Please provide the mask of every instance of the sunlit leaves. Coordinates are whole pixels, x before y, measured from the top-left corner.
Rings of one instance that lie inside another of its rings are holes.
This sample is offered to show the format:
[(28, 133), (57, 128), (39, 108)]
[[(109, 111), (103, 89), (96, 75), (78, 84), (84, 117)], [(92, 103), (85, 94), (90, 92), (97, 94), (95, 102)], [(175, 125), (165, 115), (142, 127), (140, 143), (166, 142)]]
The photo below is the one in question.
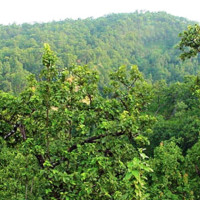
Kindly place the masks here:
[(178, 36), (182, 37), (181, 38), (181, 40), (178, 46), (181, 51), (183, 51), (183, 52), (180, 57), (181, 57), (182, 60), (196, 56), (200, 51), (200, 26), (197, 24), (196, 24), (192, 26), (191, 25), (187, 27), (189, 28)]

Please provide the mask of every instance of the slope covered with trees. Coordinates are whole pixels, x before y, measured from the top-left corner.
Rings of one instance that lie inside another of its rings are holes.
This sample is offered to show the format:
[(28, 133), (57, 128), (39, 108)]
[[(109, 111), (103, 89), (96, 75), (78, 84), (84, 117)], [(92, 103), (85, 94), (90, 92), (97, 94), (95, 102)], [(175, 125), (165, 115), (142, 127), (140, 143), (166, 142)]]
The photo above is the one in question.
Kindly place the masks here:
[[(64, 51), (58, 50), (57, 56), (51, 49), (49, 44), (45, 43), (42, 50), (38, 47), (37, 55), (30, 52), (37, 49), (30, 46), (23, 50), (19, 43), (10, 47), (2, 46), (3, 51), (7, 52), (6, 57), (2, 57), (1, 76), (4, 89), (10, 87), (10, 93), (0, 90), (0, 199), (20, 200), (24, 199), (43, 200), (49, 199), (56, 200), (86, 199), (91, 200), (158, 200), (162, 199), (185, 200), (200, 200), (200, 139), (200, 79), (198, 75), (186, 75), (192, 73), (190, 69), (198, 69), (197, 60), (192, 59), (200, 53), (200, 28), (198, 24), (189, 26), (186, 30), (180, 34), (180, 41), (177, 47), (182, 50), (181, 59), (186, 60), (182, 65), (178, 58), (176, 64), (182, 71), (177, 70), (181, 82), (174, 79), (157, 80), (151, 81), (143, 76), (137, 65), (126, 64), (119, 67), (114, 66), (115, 59), (108, 58), (112, 61), (105, 69), (92, 61), (87, 60), (88, 67), (78, 55), (68, 53), (65, 62), (62, 58)], [(157, 36), (157, 40), (147, 43), (141, 50), (144, 54), (152, 47), (165, 42)], [(27, 55), (27, 48), (33, 61), (40, 58), (37, 62), (28, 62)], [(152, 60), (152, 66), (157, 66), (156, 60), (160, 58), (160, 54)], [(140, 14), (135, 12), (136, 16), (151, 16), (155, 14), (150, 13)], [(164, 45), (160, 48), (173, 52), (177, 51)], [(23, 62), (29, 64), (30, 70), (25, 70)], [(98, 20), (110, 20), (109, 16)], [(86, 20), (90, 24), (94, 20), (88, 19)], [(25, 84), (25, 75), (29, 75)], [(77, 43), (73, 48), (80, 48)], [(122, 14), (124, 18), (131, 15)], [(109, 46), (113, 43), (107, 41)], [(52, 42), (53, 48), (57, 47)], [(114, 15), (117, 19), (120, 15)], [(101, 33), (101, 29), (95, 33)], [(24, 57), (20, 54), (24, 51)], [(76, 22), (81, 24), (82, 20)], [(48, 27), (48, 23), (43, 25)], [(143, 37), (138, 34), (138, 38)], [(172, 54), (170, 59), (174, 59)], [(146, 65), (148, 70), (148, 61)], [(115, 28), (122, 31), (123, 29)], [(159, 16), (159, 12), (155, 16)]]
[(164, 79), (168, 82), (182, 81), (184, 76), (190, 74), (196, 74), (198, 70), (196, 59), (185, 62), (181, 62), (178, 57), (179, 53), (178, 49), (173, 48), (179, 42), (178, 34), (186, 28), (190, 22), (183, 18), (175, 17), (163, 12), (153, 13), (147, 12), (143, 13), (136, 12), (131, 14), (115, 14), (95, 19), (90, 18), (83, 20), (74, 20), (68, 19), (64, 21), (29, 25), (31, 24), (0, 26), (0, 89), (11, 92), (16, 94), (23, 89), (26, 81), (25, 77), (31, 72), (38, 76), (42, 68), (40, 61), (42, 49), (45, 42), (49, 43), (54, 51), (58, 53), (59, 61), (58, 66), (69, 67), (74, 64), (87, 65), (98, 70), (101, 75), (101, 84), (108, 82), (108, 76), (109, 72), (121, 65), (137, 65), (145, 77), (154, 81)]
[(0, 195), (2, 199), (42, 199), (90, 199), (143, 200), (151, 199), (155, 200), (164, 199), (184, 199), (195, 200), (200, 198), (199, 189), (200, 172), (199, 157), (199, 140), (200, 120), (199, 97), (200, 86), (199, 77), (191, 76), (187, 77), (183, 83), (174, 83), (169, 87), (162, 81), (152, 85), (145, 80), (136, 65), (129, 68), (122, 66), (110, 75), (110, 81), (103, 90), (103, 95), (98, 89), (98, 83), (99, 77), (97, 71), (90, 71), (87, 66), (75, 66), (69, 69), (64, 69), (60, 73), (55, 63), (57, 58), (46, 43), (42, 59), (44, 68), (41, 72), (41, 81), (37, 81), (32, 74), (29, 78), (28, 87), (17, 97), (0, 91), (0, 177)]

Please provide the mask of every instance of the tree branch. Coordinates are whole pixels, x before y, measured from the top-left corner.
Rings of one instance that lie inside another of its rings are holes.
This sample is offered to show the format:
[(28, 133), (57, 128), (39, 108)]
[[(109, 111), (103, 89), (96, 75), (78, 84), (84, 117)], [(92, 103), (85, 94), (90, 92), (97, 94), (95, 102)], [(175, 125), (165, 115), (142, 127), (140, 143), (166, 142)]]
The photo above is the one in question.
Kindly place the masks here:
[[(125, 135), (125, 132), (118, 132), (114, 134), (105, 134), (91, 137), (86, 139), (82, 142), (78, 144), (75, 144), (68, 148), (68, 152), (72, 152), (74, 150), (78, 148), (78, 145), (83, 145), (89, 143), (95, 143), (96, 141), (96, 140), (109, 136), (115, 136), (113, 137), (118, 136), (116, 137), (120, 136)], [(67, 161), (67, 158), (63, 158), (59, 161), (54, 163), (52, 163), (52, 168), (54, 168), (60, 164), (62, 162)]]
[(36, 154), (35, 157), (36, 157), (41, 168), (44, 168), (44, 163), (45, 161), (42, 155)]
[(21, 124), (20, 123), (19, 127), (22, 137), (24, 141), (27, 139), (26, 135), (25, 126)]
[(13, 128), (13, 130), (8, 133), (4, 136), (4, 139), (6, 139), (10, 137), (11, 136), (16, 133), (17, 129), (20, 125), (19, 123), (16, 123)]

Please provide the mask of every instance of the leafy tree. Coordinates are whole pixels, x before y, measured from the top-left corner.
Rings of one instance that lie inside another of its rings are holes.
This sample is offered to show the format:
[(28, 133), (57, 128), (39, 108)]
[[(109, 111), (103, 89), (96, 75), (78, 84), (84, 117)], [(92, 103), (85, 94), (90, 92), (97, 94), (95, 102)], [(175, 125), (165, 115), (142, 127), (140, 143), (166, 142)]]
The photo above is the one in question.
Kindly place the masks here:
[[(98, 75), (96, 71), (90, 71), (87, 66), (77, 66), (59, 71), (56, 65), (57, 57), (46, 43), (42, 61), (44, 68), (41, 73), (41, 81), (36, 81), (34, 76), (30, 76), (28, 86), (18, 98), (1, 92), (1, 125), (2, 135), (5, 140), (1, 149), (0, 156), (2, 163), (0, 187), (8, 190), (3, 195), (4, 199), (12, 198), (39, 199), (136, 199), (148, 199), (145, 186), (147, 173), (152, 171), (142, 150), (148, 142), (148, 137), (155, 119), (146, 113), (146, 109), (151, 99), (151, 86), (144, 80), (136, 65), (128, 69), (124, 65), (111, 75), (111, 87), (105, 88), (103, 97), (98, 90)], [(11, 171), (15, 164), (20, 170)], [(15, 130), (9, 132), (13, 125)], [(12, 180), (12, 184), (7, 183)], [(7, 153), (11, 156), (6, 157)]]
[(182, 33), (180, 33), (181, 40), (179, 44), (179, 48), (184, 52), (181, 55), (181, 57), (184, 61), (186, 58), (190, 58), (196, 56), (200, 51), (200, 26), (197, 24), (193, 25), (188, 26), (187, 30)]
[(199, 100), (197, 92), (197, 76), (187, 76), (182, 83), (178, 82), (168, 86), (165, 82), (158, 82), (153, 85), (154, 91), (154, 98), (148, 110), (156, 116), (157, 120), (154, 126), (153, 130), (153, 134), (149, 137), (151, 145), (148, 148), (148, 155), (153, 155), (153, 151), (155, 147), (159, 145), (161, 141), (169, 140), (171, 137), (180, 138), (181, 140), (178, 146), (182, 149), (184, 156), (189, 148), (190, 148), (198, 141), (200, 125), (199, 116)]
[(150, 198), (154, 200), (163, 199), (175, 199), (179, 200), (184, 199), (194, 199), (193, 193), (188, 182), (188, 175), (185, 171), (184, 173), (184, 168), (182, 167), (184, 163), (184, 158), (180, 149), (172, 139), (171, 141), (167, 141), (161, 142), (159, 147), (156, 147), (154, 153), (154, 157), (151, 161), (151, 165), (154, 171), (154, 173), (152, 173), (152, 182), (150, 185), (150, 190), (151, 196)]
[(200, 157), (199, 153), (200, 151), (199, 146), (200, 148), (200, 142), (198, 141), (192, 148), (188, 150), (186, 158), (186, 165), (188, 180), (188, 184), (189, 184), (191, 188), (191, 192), (192, 190), (196, 200), (200, 198), (199, 192), (200, 172), (200, 166), (199, 161)]

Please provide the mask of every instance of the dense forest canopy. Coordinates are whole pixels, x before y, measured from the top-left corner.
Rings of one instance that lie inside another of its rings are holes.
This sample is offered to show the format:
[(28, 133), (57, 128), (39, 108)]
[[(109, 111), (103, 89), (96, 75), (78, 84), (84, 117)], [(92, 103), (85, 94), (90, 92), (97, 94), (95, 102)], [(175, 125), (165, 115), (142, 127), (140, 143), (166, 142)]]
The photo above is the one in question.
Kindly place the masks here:
[(116, 14), (96, 19), (76, 20), (70, 20), (41, 24), (28, 24), (4, 26), (0, 27), (1, 40), (0, 45), (0, 150), (0, 199), (5, 200), (86, 200), (196, 200), (200, 199), (200, 83), (198, 57), (200, 50), (200, 26), (184, 19), (172, 16), (162, 12), (156, 13), (136, 13), (129, 14)]
[(109, 72), (121, 65), (137, 65), (145, 77), (154, 81), (164, 79), (168, 82), (183, 81), (184, 75), (196, 74), (198, 69), (198, 60), (193, 59), (183, 63), (179, 58), (180, 51), (175, 48), (179, 40), (178, 34), (187, 28), (188, 25), (194, 23), (183, 18), (173, 16), (163, 12), (154, 13), (148, 12), (142, 13), (137, 12), (129, 14), (114, 14), (95, 19), (90, 18), (83, 20), (75, 20), (67, 19), (64, 21), (29, 25), (31, 24), (0, 26), (0, 89), (16, 94), (24, 89), (26, 82), (26, 77), (30, 72), (38, 75), (42, 68), (41, 59), (42, 48), (44, 43), (49, 43), (59, 58), (58, 66), (68, 67), (74, 64), (87, 65), (98, 70), (101, 75), (101, 84), (108, 82), (108, 76)]

